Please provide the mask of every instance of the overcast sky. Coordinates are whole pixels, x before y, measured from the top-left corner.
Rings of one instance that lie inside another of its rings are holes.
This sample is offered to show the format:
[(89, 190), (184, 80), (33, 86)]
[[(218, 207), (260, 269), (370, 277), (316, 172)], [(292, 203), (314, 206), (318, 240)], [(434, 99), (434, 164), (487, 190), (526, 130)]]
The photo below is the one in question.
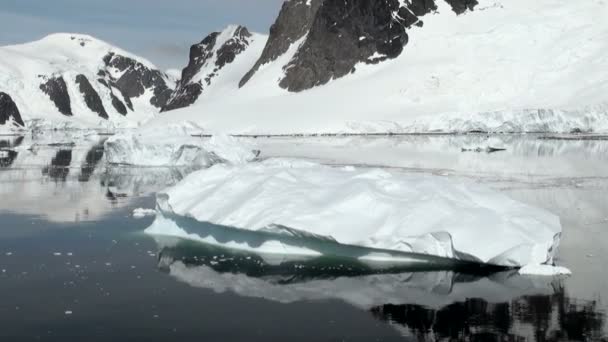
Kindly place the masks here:
[(14, 44), (36, 40), (48, 34), (57, 32), (86, 33), (109, 42), (129, 51), (147, 58), (162, 68), (183, 68), (187, 62), (189, 46), (203, 39), (208, 33), (220, 30), (230, 24), (239, 24), (247, 26), (251, 31), (267, 33), (279, 10), (283, 0), (0, 0), (0, 45)]

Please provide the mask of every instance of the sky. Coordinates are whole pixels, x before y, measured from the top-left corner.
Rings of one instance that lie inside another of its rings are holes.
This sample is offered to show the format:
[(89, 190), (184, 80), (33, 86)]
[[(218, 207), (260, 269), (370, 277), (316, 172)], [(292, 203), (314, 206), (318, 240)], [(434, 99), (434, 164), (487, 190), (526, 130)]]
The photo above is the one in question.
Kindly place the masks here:
[(0, 46), (27, 42), (39, 39), (49, 34), (58, 32), (85, 33), (106, 41), (148, 59), (162, 69), (176, 68), (181, 69), (187, 64), (189, 47), (193, 44), (199, 42), (209, 33), (221, 30), (232, 23), (246, 26), (252, 31), (266, 33), (279, 12), (283, 0), (0, 0)]

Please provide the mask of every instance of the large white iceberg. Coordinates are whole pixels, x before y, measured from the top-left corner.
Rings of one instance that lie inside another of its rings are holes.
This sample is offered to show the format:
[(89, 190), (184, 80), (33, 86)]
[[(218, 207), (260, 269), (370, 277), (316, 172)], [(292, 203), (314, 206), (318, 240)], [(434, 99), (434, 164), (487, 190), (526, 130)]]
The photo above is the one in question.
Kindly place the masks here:
[[(193, 173), (175, 186), (158, 195), (159, 217), (147, 231), (151, 234), (175, 236), (247, 250), (258, 250), (266, 253), (327, 254), (332, 243), (338, 249), (350, 246), (366, 249), (346, 252), (362, 259), (394, 259), (393, 253), (410, 253), (510, 267), (551, 263), (561, 238), (561, 226), (558, 216), (513, 200), (502, 194), (473, 183), (457, 182), (435, 176), (403, 173), (378, 169), (361, 169), (350, 167), (333, 167), (289, 159), (271, 159), (263, 162), (240, 165), (219, 165)], [(255, 234), (267, 236), (266, 240), (254, 238)], [(304, 244), (294, 244), (298, 239), (309, 241)]]
[(254, 159), (257, 155), (255, 149), (236, 138), (220, 134), (214, 135), (210, 138), (203, 138), (192, 135), (192, 128), (182, 124), (173, 124), (161, 129), (157, 128), (142, 129), (117, 135), (109, 138), (105, 143), (105, 152), (107, 161), (111, 164), (146, 166), (194, 166), (207, 167), (219, 162), (241, 163)]

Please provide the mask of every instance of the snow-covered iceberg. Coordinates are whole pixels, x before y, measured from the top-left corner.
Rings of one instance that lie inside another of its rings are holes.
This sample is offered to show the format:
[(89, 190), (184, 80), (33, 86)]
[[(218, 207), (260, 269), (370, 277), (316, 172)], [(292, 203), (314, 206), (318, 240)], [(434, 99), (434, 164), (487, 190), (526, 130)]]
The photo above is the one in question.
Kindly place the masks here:
[(209, 139), (193, 136), (191, 129), (187, 125), (173, 124), (164, 128), (144, 129), (117, 135), (110, 138), (105, 142), (106, 159), (111, 164), (146, 166), (194, 166), (207, 167), (219, 162), (241, 163), (251, 160), (257, 156), (257, 152), (251, 147), (235, 138), (225, 135), (215, 135)]
[(270, 159), (262, 162), (239, 165), (219, 165), (191, 174), (175, 186), (159, 194), (157, 202), (159, 213), (155, 222), (147, 230), (149, 234), (176, 236), (241, 249), (270, 253), (319, 255), (335, 254), (369, 260), (395, 260), (432, 263), (442, 260), (454, 260), (514, 267), (551, 263), (561, 237), (561, 226), (558, 216), (513, 200), (504, 195), (476, 184), (455, 182), (444, 178), (426, 175), (415, 175), (380, 169), (361, 169), (350, 167), (331, 167), (309, 162), (286, 159)]

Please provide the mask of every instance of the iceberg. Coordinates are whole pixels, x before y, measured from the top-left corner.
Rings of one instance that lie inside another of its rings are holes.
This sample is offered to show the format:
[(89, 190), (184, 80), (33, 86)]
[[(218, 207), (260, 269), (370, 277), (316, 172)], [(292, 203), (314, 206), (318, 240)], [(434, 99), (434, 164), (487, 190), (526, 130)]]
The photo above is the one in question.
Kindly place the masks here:
[(188, 126), (184, 124), (172, 124), (165, 128), (143, 129), (117, 135), (109, 138), (105, 143), (105, 152), (108, 163), (113, 164), (143, 166), (189, 166), (208, 167), (219, 162), (240, 163), (252, 160), (258, 155), (258, 151), (234, 137), (218, 134), (208, 139), (194, 136)]
[(179, 183), (157, 195), (157, 219), (145, 232), (155, 235), (174, 236), (237, 249), (267, 253), (317, 256), (322, 255), (348, 256), (364, 260), (436, 264), (448, 260), (511, 267), (552, 263), (561, 238), (561, 225), (558, 217), (544, 210), (534, 208), (472, 182), (456, 181), (429, 175), (407, 174), (392, 170), (327, 166), (305, 161), (279, 158), (238, 165), (221, 164), (192, 173)]

